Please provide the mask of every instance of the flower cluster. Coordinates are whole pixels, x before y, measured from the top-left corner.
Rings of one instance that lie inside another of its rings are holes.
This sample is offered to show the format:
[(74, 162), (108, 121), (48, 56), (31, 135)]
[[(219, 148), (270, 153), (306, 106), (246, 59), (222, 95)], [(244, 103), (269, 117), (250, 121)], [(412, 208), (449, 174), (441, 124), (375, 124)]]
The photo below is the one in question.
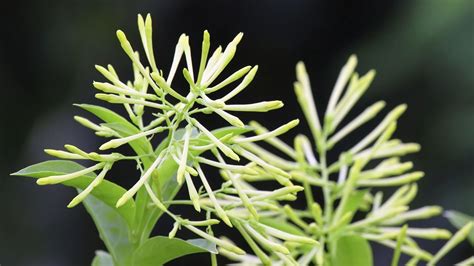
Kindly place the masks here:
[[(165, 213), (175, 220), (175, 225), (169, 233), (170, 238), (174, 237), (179, 228), (184, 227), (213, 242), (231, 254), (245, 254), (243, 250), (227, 241), (214, 237), (211, 226), (222, 221), (231, 227), (235, 226), (252, 245), (256, 241), (278, 256), (289, 259), (289, 252), (282, 242), (318, 245), (317, 240), (284, 232), (259, 221), (261, 215), (277, 206), (276, 201), (280, 199), (294, 200), (302, 187), (293, 185), (290, 174), (259, 156), (259, 152), (252, 148), (255, 142), (270, 140), (288, 131), (300, 122), (296, 119), (273, 130), (253, 136), (242, 135), (256, 128), (254, 124), (247, 125), (231, 112), (266, 112), (283, 106), (282, 101), (267, 101), (248, 104), (234, 104), (228, 102), (250, 85), (259, 66), (246, 66), (217, 83), (219, 76), (233, 58), (243, 35), (239, 33), (224, 49), (219, 46), (208, 59), (210, 48), (210, 36), (206, 30), (203, 36), (201, 58), (198, 68), (193, 65), (188, 35), (181, 35), (177, 43), (171, 68), (167, 74), (157, 67), (153, 51), (151, 21), (149, 14), (145, 19), (138, 15), (138, 28), (148, 64), (144, 64), (122, 31), (117, 31), (117, 37), (123, 49), (133, 63), (134, 81), (122, 82), (112, 65), (95, 67), (108, 81), (94, 82), (93, 86), (101, 92), (96, 94), (96, 98), (112, 103), (123, 105), (129, 117), (129, 121), (106, 108), (88, 105), (78, 105), (106, 122), (98, 124), (77, 115), (74, 120), (94, 131), (96, 135), (112, 139), (99, 146), (99, 150), (105, 151), (129, 144), (137, 154), (133, 156), (126, 156), (116, 152), (105, 154), (84, 151), (72, 145), (65, 145), (66, 151), (47, 149), (46, 153), (62, 159), (75, 160), (89, 160), (96, 163), (92, 166), (76, 172), (39, 178), (37, 183), (43, 185), (60, 183), (99, 171), (95, 178), (67, 207), (76, 206), (103, 181), (107, 173), (115, 163), (121, 160), (135, 160), (141, 175), (136, 183), (117, 200), (115, 208), (119, 208), (135, 197), (136, 202), (147, 202), (154, 205), (155, 213)], [(171, 212), (169, 205), (193, 205), (196, 211), (206, 210), (207, 218), (201, 221), (191, 221)], [(207, 129), (203, 122), (196, 119), (198, 114), (216, 114), (229, 123), (230, 127), (213, 130)], [(283, 187), (274, 191), (264, 191), (254, 188), (243, 177), (258, 179), (263, 177), (278, 181)], [(209, 165), (220, 170), (225, 180), (219, 189), (212, 189), (201, 165)], [(186, 65), (181, 71), (186, 83), (186, 89), (178, 89), (173, 83), (183, 57)], [(185, 182), (190, 199), (181, 200), (173, 199), (177, 192)], [(213, 93), (227, 88), (238, 81), (237, 85), (221, 98), (212, 98)], [(140, 215), (148, 215), (153, 222), (160, 215), (147, 210), (146, 206)], [(150, 141), (155, 136), (164, 136), (160, 145), (154, 149)], [(145, 112), (150, 110), (154, 118), (146, 123)], [(241, 158), (246, 159), (250, 163), (238, 164)], [(169, 193), (163, 191), (171, 185), (174, 189)], [(212, 154), (212, 159), (202, 156), (206, 152)], [(116, 120), (112, 124), (107, 116), (113, 116)], [(262, 261), (270, 261), (262, 252)], [(211, 218), (211, 214), (216, 215), (220, 220)], [(197, 227), (206, 226), (206, 232)], [(197, 188), (197, 181), (203, 185)], [(168, 178), (167, 172), (172, 172)]]
[[(305, 189), (306, 209), (298, 210), (287, 204), (267, 214), (288, 230), (318, 240), (320, 246), (306, 247), (291, 247), (292, 265), (327, 265), (338, 256), (338, 241), (346, 236), (354, 236), (395, 249), (395, 266), (401, 252), (413, 258), (407, 263), (414, 266), (420, 261), (428, 261), (430, 265), (435, 264), (451, 249), (465, 238), (473, 226), (471, 222), (453, 236), (446, 229), (408, 227), (407, 221), (425, 219), (441, 214), (442, 208), (438, 206), (428, 206), (410, 210), (409, 205), (417, 193), (416, 181), (423, 177), (423, 172), (412, 171), (413, 163), (401, 161), (400, 157), (406, 154), (416, 152), (421, 148), (416, 143), (404, 143), (397, 139), (392, 139), (397, 120), (406, 109), (406, 105), (398, 106), (388, 113), (379, 124), (357, 143), (338, 156), (338, 160), (331, 163), (327, 160), (330, 150), (352, 132), (371, 120), (384, 108), (386, 102), (380, 101), (373, 104), (343, 126), (341, 125), (349, 112), (368, 88), (376, 72), (370, 71), (361, 77), (354, 72), (357, 62), (356, 56), (351, 56), (341, 71), (333, 90), (322, 123), (314, 103), (309, 78), (303, 63), (299, 63), (296, 68), (297, 80), (294, 85), (297, 98), (312, 133), (314, 144), (304, 135), (297, 135), (292, 148), (276, 137), (264, 140), (285, 156), (277, 155), (255, 143), (247, 143), (244, 147), (289, 173)], [(451, 239), (438, 253), (433, 255), (419, 247), (414, 238), (429, 239)], [(256, 256), (228, 256), (246, 265), (260, 265)], [(314, 200), (313, 191), (322, 191), (324, 199), (324, 207)], [(288, 265), (288, 260), (274, 256), (271, 265)], [(263, 134), (268, 130), (254, 122), (253, 126), (257, 134)], [(398, 187), (394, 192), (386, 196), (379, 189)], [(246, 176), (244, 180), (253, 181), (253, 176)], [(256, 255), (261, 258), (257, 249)]]

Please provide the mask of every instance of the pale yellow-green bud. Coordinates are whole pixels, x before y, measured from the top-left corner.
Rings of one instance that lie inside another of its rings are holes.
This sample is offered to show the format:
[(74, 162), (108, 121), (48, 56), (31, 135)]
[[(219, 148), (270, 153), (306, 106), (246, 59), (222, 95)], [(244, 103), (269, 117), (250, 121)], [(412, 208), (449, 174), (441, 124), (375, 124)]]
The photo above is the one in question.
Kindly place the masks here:
[(180, 223), (176, 222), (173, 225), (173, 227), (171, 231), (170, 231), (168, 235), (169, 239), (170, 239), (174, 238), (180, 226)]
[(258, 65), (256, 65), (249, 71), (238, 86), (231, 91), (226, 95), (219, 100), (223, 100), (221, 101), (226, 102), (234, 97), (247, 87), (252, 81), (254, 78), (258, 69)]
[(95, 131), (101, 131), (102, 129), (102, 127), (96, 124), (85, 118), (78, 116), (74, 116), (74, 119), (79, 123), (85, 127), (86, 127)]

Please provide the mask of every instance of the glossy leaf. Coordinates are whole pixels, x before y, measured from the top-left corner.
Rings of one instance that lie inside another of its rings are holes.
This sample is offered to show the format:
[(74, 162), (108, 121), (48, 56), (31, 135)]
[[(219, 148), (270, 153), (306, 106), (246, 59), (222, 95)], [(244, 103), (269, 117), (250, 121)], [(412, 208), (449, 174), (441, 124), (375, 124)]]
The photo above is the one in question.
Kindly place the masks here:
[(149, 266), (162, 265), (177, 258), (187, 255), (198, 253), (210, 252), (211, 253), (217, 254), (217, 252), (215, 244), (204, 239), (183, 240), (177, 238), (169, 239), (168, 237), (158, 236), (149, 239), (142, 244), (134, 253), (132, 266)]
[(121, 123), (125, 125), (131, 125), (130, 129), (131, 127), (136, 128), (136, 127), (129, 123), (127, 119), (126, 119), (120, 115), (104, 107), (95, 105), (87, 104), (75, 104), (75, 106), (77, 106), (85, 110), (86, 110), (95, 115), (102, 120), (107, 123), (111, 123), (116, 122)]
[(335, 250), (334, 255), (332, 258), (333, 265), (342, 266), (369, 266), (373, 265), (373, 257), (371, 248), (369, 242), (365, 239), (360, 236), (356, 235), (345, 235), (338, 239), (335, 245)]
[(123, 217), (118, 213), (117, 209), (106, 204), (102, 201), (93, 196), (89, 195), (83, 202), (86, 209), (92, 218), (95, 224), (101, 238), (114, 260), (116, 266), (126, 266), (130, 265), (131, 260), (134, 249), (135, 248), (129, 239), (129, 229)]
[(97, 249), (96, 254), (91, 264), (91, 266), (114, 266), (114, 264), (112, 256), (108, 253), (104, 251), (100, 250), (98, 250)]
[[(364, 197), (367, 192), (367, 190), (354, 190), (349, 196), (349, 198), (342, 213), (341, 217), (345, 215), (346, 213), (351, 212), (352, 212), (352, 218), (360, 207), (361, 209), (361, 205), (363, 202)], [(352, 219), (348, 220), (346, 224), (347, 224), (353, 219), (351, 218)]]
[[(460, 229), (468, 223), (470, 222), (474, 222), (474, 217), (465, 214), (457, 211), (451, 210), (445, 212), (444, 216), (449, 220), (452, 225), (458, 229)], [(471, 245), (474, 246), (474, 230), (470, 230), (472, 231), (469, 234), (468, 239)]]
[[(84, 169), (84, 167), (76, 162), (64, 160), (52, 160), (32, 165), (12, 174), (12, 175), (39, 178), (55, 175), (65, 174), (75, 172)], [(126, 191), (125, 189), (118, 185), (107, 180), (103, 180), (99, 185), (92, 190), (91, 195), (102, 201), (109, 206), (114, 208), (117, 201)], [(89, 173), (89, 174), (61, 183), (61, 184), (83, 190), (95, 179), (95, 173)], [(116, 210), (126, 220), (128, 224), (132, 224), (135, 213), (135, 204), (133, 200), (131, 200)]]

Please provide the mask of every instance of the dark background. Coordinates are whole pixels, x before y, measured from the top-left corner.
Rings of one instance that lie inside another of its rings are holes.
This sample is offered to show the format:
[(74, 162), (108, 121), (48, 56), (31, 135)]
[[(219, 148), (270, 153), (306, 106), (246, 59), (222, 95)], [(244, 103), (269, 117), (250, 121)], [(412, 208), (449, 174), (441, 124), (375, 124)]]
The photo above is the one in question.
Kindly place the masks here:
[[(412, 207), (437, 204), (470, 214), (474, 214), (474, 81), (474, 2), (470, 0), (366, 1), (275, 1), (110, 1), (56, 1), (9, 1), (10, 6), (2, 3), (0, 19), (0, 122), (0, 265), (88, 265), (94, 256), (94, 250), (103, 248), (92, 222), (82, 205), (72, 210), (65, 207), (74, 194), (72, 189), (56, 186), (39, 187), (30, 179), (8, 176), (12, 172), (30, 164), (49, 159), (42, 151), (46, 147), (59, 148), (65, 143), (76, 144), (86, 150), (95, 150), (103, 141), (73, 121), (72, 115), (83, 112), (71, 106), (72, 103), (97, 102), (93, 97), (92, 80), (102, 80), (93, 68), (94, 64), (113, 64), (122, 76), (130, 75), (130, 65), (115, 38), (115, 30), (121, 28), (138, 48), (137, 13), (152, 13), (157, 61), (160, 68), (169, 69), (174, 46), (181, 32), (190, 34), (193, 53), (198, 56), (203, 29), (210, 30), (212, 47), (229, 42), (241, 30), (246, 35), (230, 68), (259, 64), (259, 71), (253, 83), (239, 98), (243, 102), (271, 99), (283, 99), (286, 106), (270, 115), (244, 116), (245, 121), (255, 117), (270, 128), (302, 115), (293, 94), (294, 66), (298, 60), (304, 60), (309, 71), (317, 104), (322, 113), (340, 68), (350, 54), (355, 53), (359, 59), (358, 72), (363, 73), (372, 68), (377, 70), (376, 81), (355, 109), (359, 110), (379, 99), (387, 100), (389, 109), (404, 101), (410, 107), (400, 122), (396, 137), (422, 144), (422, 153), (410, 156), (417, 168), (426, 172), (426, 177), (420, 181), (419, 194)], [(473, 254), (468, 244), (463, 244), (442, 263), (449, 266)], [(391, 257), (391, 252), (376, 246), (377, 265), (386, 265)], [(201, 265), (208, 264), (208, 256), (195, 255), (174, 264), (179, 265), (192, 261)], [(452, 228), (444, 218), (436, 218), (421, 225)], [(137, 175), (124, 169), (116, 171), (117, 179), (128, 179), (128, 185)], [(430, 251), (436, 251), (443, 242), (424, 242)], [(165, 235), (171, 228), (166, 221), (158, 232)], [(308, 133), (305, 122), (294, 131)], [(295, 135), (293, 131), (285, 139), (289, 141)], [(181, 237), (192, 237), (184, 232)], [(214, 121), (207, 121), (211, 128)]]

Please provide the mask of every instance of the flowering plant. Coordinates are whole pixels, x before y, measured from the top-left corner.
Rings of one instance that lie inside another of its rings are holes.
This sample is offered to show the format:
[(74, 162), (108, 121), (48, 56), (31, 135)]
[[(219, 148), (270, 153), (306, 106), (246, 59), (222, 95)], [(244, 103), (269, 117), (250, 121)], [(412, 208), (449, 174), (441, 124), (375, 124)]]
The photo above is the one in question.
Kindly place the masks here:
[[(107, 81), (92, 83), (98, 91), (96, 98), (110, 103), (123, 105), (128, 117), (124, 117), (102, 106), (83, 104), (76, 105), (93, 114), (100, 123), (76, 115), (75, 120), (101, 137), (110, 139), (98, 148), (101, 152), (87, 152), (73, 145), (64, 145), (65, 150), (45, 149), (46, 153), (59, 159), (36, 164), (19, 171), (13, 175), (35, 177), (39, 185), (63, 184), (77, 189), (78, 195), (68, 204), (70, 208), (82, 203), (93, 219), (108, 251), (97, 251), (92, 265), (160, 265), (187, 254), (209, 252), (212, 264), (217, 265), (217, 253), (221, 254), (243, 265), (307, 265), (313, 262), (321, 265), (372, 265), (371, 249), (367, 241), (373, 241), (395, 249), (392, 265), (397, 265), (401, 252), (414, 258), (409, 262), (414, 265), (421, 260), (434, 264), (453, 247), (467, 237), (473, 223), (466, 222), (438, 253), (433, 255), (420, 248), (412, 238), (439, 239), (451, 238), (450, 232), (442, 229), (408, 228), (406, 221), (428, 218), (441, 212), (441, 207), (433, 206), (410, 210), (408, 206), (417, 193), (416, 181), (424, 175), (420, 172), (409, 172), (413, 166), (411, 162), (401, 162), (399, 156), (419, 150), (419, 145), (392, 139), (397, 120), (406, 108), (403, 104), (391, 111), (375, 129), (331, 163), (326, 157), (332, 148), (350, 133), (377, 115), (385, 105), (381, 100), (339, 129), (341, 123), (369, 86), (374, 76), (373, 70), (361, 77), (354, 73), (357, 58), (351, 57), (340, 73), (324, 116), (324, 123), (320, 122), (304, 65), (298, 64), (295, 91), (311, 131), (314, 142), (302, 135), (296, 136), (293, 148), (277, 138), (299, 124), (298, 118), (269, 131), (257, 122), (244, 123), (235, 112), (265, 112), (283, 107), (283, 102), (274, 100), (247, 104), (230, 103), (234, 97), (248, 87), (256, 74), (259, 66), (246, 66), (218, 82), (222, 73), (234, 56), (243, 35), (239, 34), (224, 48), (219, 46), (210, 54), (210, 35), (204, 31), (199, 65), (193, 65), (188, 35), (180, 35), (169, 72), (158, 68), (153, 49), (151, 19), (149, 15), (144, 18), (138, 15), (138, 27), (145, 56), (140, 57), (121, 30), (117, 31), (118, 40), (132, 63), (134, 80), (122, 81), (112, 65), (95, 67)], [(128, 190), (106, 179), (108, 172), (118, 163), (126, 160), (135, 161), (139, 178)], [(213, 227), (221, 222), (237, 230), (255, 255), (250, 255), (240, 246), (223, 236), (214, 236)], [(175, 221), (167, 236), (151, 236), (151, 232), (164, 213)], [(228, 127), (208, 130), (203, 119), (207, 115), (216, 115), (228, 122)], [(194, 220), (173, 211), (175, 205), (188, 206), (203, 214), (202, 219)], [(222, 180), (220, 188), (212, 188), (208, 179), (211, 175), (202, 165), (218, 169)], [(176, 236), (183, 227), (195, 233), (200, 238), (183, 241)], [(305, 209), (299, 211), (289, 205), (303, 193), (307, 203)], [(376, 188), (401, 186), (387, 199)], [(127, 144), (135, 153), (130, 155), (108, 151)], [(259, 189), (258, 181), (269, 181), (279, 187), (273, 190)], [(324, 196), (324, 206), (320, 205), (312, 196), (319, 188)], [(181, 73), (187, 88), (177, 88), (175, 80)], [(176, 195), (184, 185), (188, 195), (186, 199), (177, 199)], [(228, 93), (218, 98), (212, 97), (214, 92), (229, 89)], [(259, 142), (269, 143), (279, 155), (262, 146)], [(91, 166), (86, 167), (74, 161), (84, 161)], [(159, 145), (153, 146), (154, 139), (159, 139)], [(186, 66), (180, 69), (182, 59)]]

